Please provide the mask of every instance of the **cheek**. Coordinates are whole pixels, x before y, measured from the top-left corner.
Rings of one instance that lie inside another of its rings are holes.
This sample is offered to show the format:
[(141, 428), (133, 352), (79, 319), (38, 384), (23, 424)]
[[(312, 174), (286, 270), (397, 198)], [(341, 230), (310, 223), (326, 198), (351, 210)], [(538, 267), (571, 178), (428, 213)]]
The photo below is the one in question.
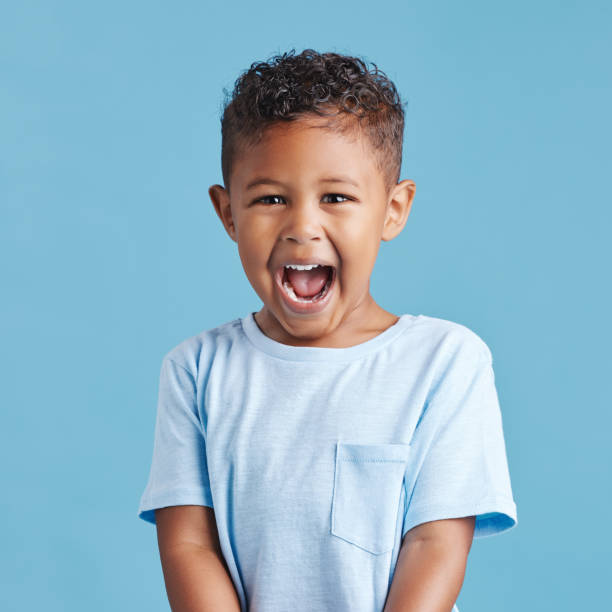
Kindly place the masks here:
[(382, 221), (379, 217), (369, 214), (358, 219), (354, 218), (348, 222), (335, 234), (338, 239), (336, 243), (343, 261), (344, 271), (348, 276), (370, 274), (374, 265), (380, 247), (382, 230)]
[(383, 222), (379, 215), (367, 214), (363, 214), (344, 219), (340, 226), (336, 228), (335, 234), (341, 243), (351, 251), (367, 250), (369, 251), (379, 243), (382, 232), (382, 226)]
[(273, 238), (274, 230), (274, 224), (271, 219), (262, 218), (257, 215), (244, 215), (241, 221), (241, 226), (242, 233), (238, 234), (245, 244), (245, 249), (254, 250), (260, 250), (265, 249)]
[(268, 267), (270, 256), (270, 251), (267, 241), (261, 239), (261, 235), (249, 231), (248, 236), (241, 236), (238, 245), (239, 256), (244, 270), (252, 284), (262, 287), (262, 284), (271, 283)]
[(241, 236), (238, 242), (239, 255), (243, 266), (246, 272), (251, 275), (255, 272), (260, 265), (259, 260), (261, 256), (257, 248), (257, 243), (252, 240), (250, 234), (248, 238), (246, 238)]

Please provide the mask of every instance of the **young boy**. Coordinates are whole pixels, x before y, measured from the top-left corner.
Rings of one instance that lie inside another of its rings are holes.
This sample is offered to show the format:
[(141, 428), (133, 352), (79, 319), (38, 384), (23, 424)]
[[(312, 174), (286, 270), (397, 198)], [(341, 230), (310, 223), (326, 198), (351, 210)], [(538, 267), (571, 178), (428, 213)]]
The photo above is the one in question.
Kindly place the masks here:
[(461, 324), (420, 314), (396, 316), (380, 307), (369, 293), (369, 281), (381, 240), (392, 240), (404, 228), (416, 190), (413, 180), (399, 180), (404, 119), (401, 101), (391, 80), (358, 58), (308, 50), (296, 55), (293, 51), (254, 65), (239, 78), (222, 117), (222, 169), (224, 184), (210, 187), (210, 197), (227, 233), (237, 244), (246, 276), (263, 303), (262, 309), (184, 340), (165, 355), (162, 363), (152, 466), (137, 516), (156, 525), (167, 594), (173, 611), (336, 612), (455, 612), (472, 539), (504, 532), (517, 524), (490, 350), (479, 336)]

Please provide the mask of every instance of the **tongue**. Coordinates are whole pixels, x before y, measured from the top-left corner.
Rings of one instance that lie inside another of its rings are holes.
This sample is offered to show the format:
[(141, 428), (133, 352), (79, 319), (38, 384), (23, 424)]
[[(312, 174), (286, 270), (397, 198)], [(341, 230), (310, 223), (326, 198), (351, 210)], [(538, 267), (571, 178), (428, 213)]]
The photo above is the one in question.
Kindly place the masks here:
[(288, 280), (292, 286), (296, 294), (301, 297), (312, 297), (321, 291), (328, 279), (328, 268), (319, 266), (310, 270), (297, 270), (290, 268), (286, 268), (286, 272)]

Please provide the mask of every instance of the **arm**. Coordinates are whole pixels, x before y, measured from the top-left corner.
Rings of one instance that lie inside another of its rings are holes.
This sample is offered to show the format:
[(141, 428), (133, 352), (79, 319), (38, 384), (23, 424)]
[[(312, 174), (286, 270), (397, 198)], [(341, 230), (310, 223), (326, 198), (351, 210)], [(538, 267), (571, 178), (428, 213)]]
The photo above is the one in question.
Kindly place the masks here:
[(240, 612), (240, 603), (221, 551), (218, 536), (213, 509), (207, 506), (185, 505), (162, 508), (155, 510), (159, 550), (169, 603), (173, 612)]
[(464, 578), (468, 555), (472, 544), (475, 522), (475, 516), (461, 518), (432, 521), (418, 525), (406, 533), (400, 551), (394, 575), (385, 606), (384, 612), (450, 612), (460, 592)]

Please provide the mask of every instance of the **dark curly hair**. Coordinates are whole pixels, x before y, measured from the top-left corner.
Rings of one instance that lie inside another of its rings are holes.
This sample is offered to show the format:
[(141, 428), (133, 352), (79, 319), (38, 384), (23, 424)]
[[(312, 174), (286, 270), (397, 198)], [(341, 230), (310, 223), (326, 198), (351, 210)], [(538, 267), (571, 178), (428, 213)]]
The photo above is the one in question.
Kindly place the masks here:
[(294, 49), (272, 57), (266, 62), (254, 62), (236, 81), (231, 95), (225, 90), (226, 98), (221, 120), (222, 134), (222, 149), (221, 156), (223, 180), (228, 190), (232, 163), (239, 146), (247, 146), (258, 141), (267, 127), (281, 121), (292, 121), (308, 114), (330, 117), (328, 128), (344, 132), (357, 128), (362, 130), (374, 148), (379, 166), (390, 186), (398, 182), (401, 167), (404, 121), (403, 105), (394, 83), (373, 63), (371, 70), (365, 61), (359, 58), (335, 53), (320, 53), (311, 49), (306, 49), (296, 56)]

